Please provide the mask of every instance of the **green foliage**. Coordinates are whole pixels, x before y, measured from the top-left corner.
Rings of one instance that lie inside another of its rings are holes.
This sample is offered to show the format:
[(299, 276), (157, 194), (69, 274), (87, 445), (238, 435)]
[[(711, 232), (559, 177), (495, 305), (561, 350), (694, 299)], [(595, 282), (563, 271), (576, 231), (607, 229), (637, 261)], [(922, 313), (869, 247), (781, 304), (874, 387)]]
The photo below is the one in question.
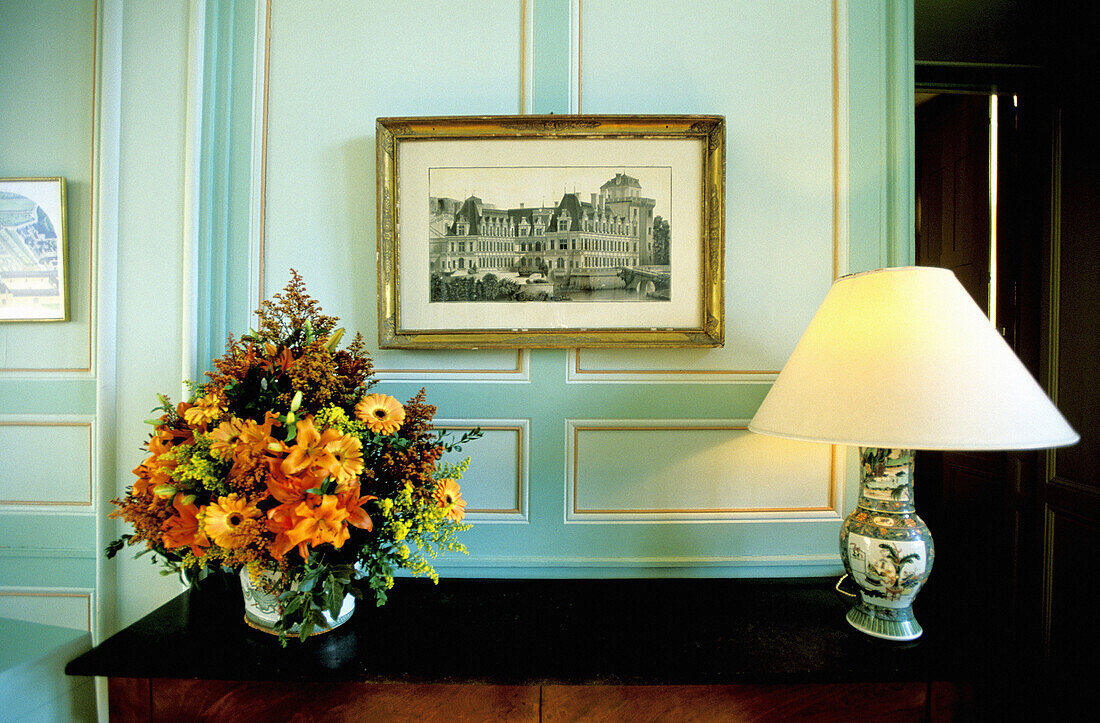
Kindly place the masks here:
[(258, 366), (251, 368), (243, 380), (236, 380), (226, 383), (223, 388), (230, 407), (236, 416), (262, 422), (267, 411), (280, 408), (279, 398), (294, 392), (291, 380), (284, 375), (277, 375)]
[[(443, 449), (444, 453), (460, 451), (463, 446), (469, 442), (482, 437), (483, 433), (480, 427), (476, 427), (463, 433), (459, 439), (453, 442), (449, 441), (450, 432), (446, 431), (441, 432), (438, 437), (439, 443), (443, 445)], [(453, 477), (453, 475), (447, 474), (441, 474), (440, 477)]]
[(112, 559), (128, 544), (133, 535), (128, 534), (124, 534), (117, 539), (110, 542), (106, 548), (106, 555), (107, 559)]
[(350, 594), (357, 598), (362, 596), (352, 582), (356, 574), (354, 566), (349, 564), (337, 565), (321, 561), (320, 556), (314, 552), (296, 577), (291, 578), (288, 589), (279, 595), (279, 602), (282, 607), (282, 614), (275, 626), (281, 641), (285, 646), (287, 634), (297, 625), (297, 634), (303, 642), (315, 630), (327, 627), (328, 623), (324, 616), (326, 612), (334, 619), (338, 617), (345, 597)]

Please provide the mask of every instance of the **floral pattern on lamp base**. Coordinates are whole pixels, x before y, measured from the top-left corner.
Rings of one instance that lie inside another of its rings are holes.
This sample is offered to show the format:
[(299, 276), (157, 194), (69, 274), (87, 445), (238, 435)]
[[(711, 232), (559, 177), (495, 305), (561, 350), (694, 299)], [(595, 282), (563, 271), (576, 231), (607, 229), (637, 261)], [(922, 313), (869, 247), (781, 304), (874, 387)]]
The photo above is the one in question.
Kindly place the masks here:
[(840, 552), (846, 572), (859, 587), (857, 604), (847, 613), (847, 620), (855, 628), (871, 636), (889, 640), (904, 641), (916, 639), (922, 634), (922, 628), (913, 615), (911, 604), (932, 570), (934, 547), (929, 529), (915, 512), (912, 482), (913, 450), (863, 447), (861, 451), (861, 486), (856, 509), (848, 516), (840, 531)]

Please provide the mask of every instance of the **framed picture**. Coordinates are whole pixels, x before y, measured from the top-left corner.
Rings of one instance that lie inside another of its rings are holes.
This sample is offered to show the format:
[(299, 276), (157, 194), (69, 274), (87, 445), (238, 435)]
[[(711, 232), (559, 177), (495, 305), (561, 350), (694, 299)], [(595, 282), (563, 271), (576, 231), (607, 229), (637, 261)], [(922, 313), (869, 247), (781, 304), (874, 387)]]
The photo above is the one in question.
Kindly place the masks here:
[(580, 116), (380, 118), (377, 123), (380, 348), (651, 347), (711, 347), (723, 344), (723, 266), (725, 122), (722, 116)]
[(65, 182), (63, 178), (0, 178), (0, 321), (66, 321), (67, 317)]

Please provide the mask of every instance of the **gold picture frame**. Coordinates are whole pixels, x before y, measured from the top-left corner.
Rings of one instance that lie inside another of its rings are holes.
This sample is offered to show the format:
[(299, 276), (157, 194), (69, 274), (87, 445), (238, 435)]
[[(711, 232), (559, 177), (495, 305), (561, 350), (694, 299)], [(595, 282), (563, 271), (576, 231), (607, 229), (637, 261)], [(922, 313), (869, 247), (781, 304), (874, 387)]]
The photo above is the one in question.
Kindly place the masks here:
[(377, 164), (379, 320), (379, 348), (670, 347), (714, 347), (723, 345), (724, 267), (725, 122), (721, 115), (638, 116), (549, 116), (378, 118), (377, 123)]
[(65, 179), (60, 177), (29, 178), (0, 178), (0, 322), (22, 321), (27, 322), (68, 321), (66, 188)]

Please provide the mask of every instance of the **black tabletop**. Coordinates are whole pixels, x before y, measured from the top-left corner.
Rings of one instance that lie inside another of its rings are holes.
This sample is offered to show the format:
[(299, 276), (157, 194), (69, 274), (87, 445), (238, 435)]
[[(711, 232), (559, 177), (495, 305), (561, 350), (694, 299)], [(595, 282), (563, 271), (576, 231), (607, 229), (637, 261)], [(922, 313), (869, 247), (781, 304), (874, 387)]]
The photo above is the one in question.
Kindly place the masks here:
[(852, 630), (843, 617), (847, 606), (835, 595), (833, 579), (757, 580), (719, 579), (597, 580), (539, 580), (443, 579), (437, 586), (422, 580), (400, 579), (383, 608), (361, 601), (352, 619), (339, 629), (281, 648), (276, 638), (245, 625), (239, 587), (234, 578), (215, 578), (182, 594), (73, 661), (66, 668), (67, 674), (119, 677), (289, 681), (344, 681), (527, 684), (550, 683), (658, 684), (882, 682), (893, 681), (963, 680), (980, 660), (988, 661), (988, 651), (979, 651), (945, 621), (921, 618), (926, 632), (918, 642), (894, 643), (877, 640)]

